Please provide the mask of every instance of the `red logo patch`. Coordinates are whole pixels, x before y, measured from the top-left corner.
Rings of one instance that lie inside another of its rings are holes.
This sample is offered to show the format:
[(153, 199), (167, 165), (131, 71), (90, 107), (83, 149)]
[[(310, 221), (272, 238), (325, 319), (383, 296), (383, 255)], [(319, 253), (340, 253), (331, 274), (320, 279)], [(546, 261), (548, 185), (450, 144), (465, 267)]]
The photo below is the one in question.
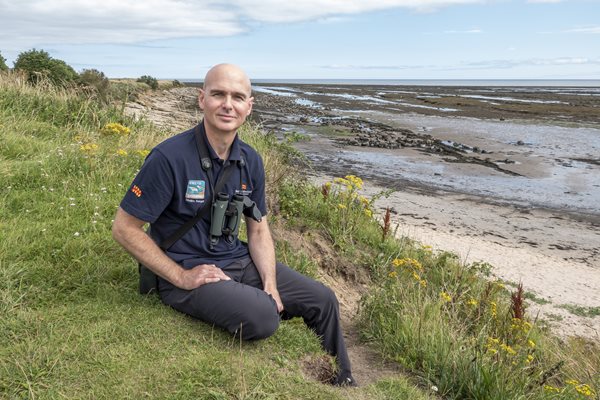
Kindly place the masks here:
[(131, 188), (131, 192), (133, 192), (138, 198), (142, 196), (142, 190), (136, 185), (135, 185)]

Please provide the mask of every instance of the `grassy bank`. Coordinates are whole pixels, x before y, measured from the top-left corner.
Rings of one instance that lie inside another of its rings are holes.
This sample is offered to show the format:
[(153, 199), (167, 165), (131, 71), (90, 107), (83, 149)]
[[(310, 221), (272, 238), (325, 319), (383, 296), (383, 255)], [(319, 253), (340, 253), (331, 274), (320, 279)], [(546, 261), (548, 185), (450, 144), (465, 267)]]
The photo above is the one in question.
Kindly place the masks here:
[[(319, 267), (348, 276), (361, 276), (370, 282), (371, 291), (363, 300), (359, 317), (362, 338), (376, 345), (385, 357), (402, 365), (411, 380), (399, 375), (359, 389), (336, 389), (307, 378), (302, 366), (323, 356), (317, 338), (298, 320), (284, 322), (274, 337), (255, 343), (238, 343), (220, 330), (184, 316), (162, 305), (158, 299), (137, 294), (137, 268), (131, 258), (111, 239), (110, 228), (115, 209), (149, 149), (168, 135), (155, 127), (123, 116), (119, 106), (104, 106), (77, 91), (46, 86), (31, 87), (14, 75), (0, 75), (0, 328), (0, 397), (13, 398), (277, 398), (328, 399), (333, 398), (414, 399), (434, 397), (458, 399), (537, 399), (598, 398), (600, 358), (595, 344), (578, 341), (560, 342), (521, 312), (519, 299), (500, 284), (483, 279), (487, 265), (463, 266), (451, 253), (435, 254), (427, 247), (406, 239), (393, 239), (393, 226), (383, 230), (372, 214), (371, 199), (361, 198), (361, 179), (349, 176), (318, 189), (303, 181), (286, 160), (294, 155), (288, 146), (250, 126), (244, 127), (243, 137), (262, 153), (268, 173), (271, 221), (301, 235), (306, 247), (283, 240), (278, 244), (279, 257), (314, 277)], [(334, 257), (319, 259), (307, 249), (318, 239)]]

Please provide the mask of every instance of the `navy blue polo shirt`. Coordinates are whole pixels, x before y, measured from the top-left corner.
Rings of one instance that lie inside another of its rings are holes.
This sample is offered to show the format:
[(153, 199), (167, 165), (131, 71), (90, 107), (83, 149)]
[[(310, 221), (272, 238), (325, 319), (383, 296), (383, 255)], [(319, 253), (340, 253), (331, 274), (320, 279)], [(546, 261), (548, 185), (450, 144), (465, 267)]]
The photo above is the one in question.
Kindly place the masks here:
[[(155, 147), (148, 156), (120, 205), (123, 210), (136, 217), (151, 224), (151, 235), (157, 244), (169, 237), (182, 225), (194, 216), (199, 208), (211, 203), (212, 195), (207, 173), (202, 169), (196, 144), (195, 129), (191, 129), (166, 140)], [(229, 178), (220, 191), (228, 194), (230, 198), (236, 193), (246, 195), (255, 202), (263, 216), (267, 214), (265, 196), (265, 175), (262, 159), (255, 150), (236, 136), (231, 148), (229, 159), (224, 161), (219, 158), (206, 139), (202, 129), (201, 134), (207, 145), (212, 162), (212, 168), (207, 172), (212, 174), (212, 185), (216, 186), (220, 174), (228, 163), (235, 163)], [(191, 268), (199, 264), (213, 264), (222, 267), (249, 254), (247, 245), (236, 238), (231, 243), (222, 236), (212, 250), (210, 246), (209, 230), (210, 226), (210, 211), (165, 253), (185, 268)], [(240, 167), (238, 161), (242, 159), (246, 162)]]

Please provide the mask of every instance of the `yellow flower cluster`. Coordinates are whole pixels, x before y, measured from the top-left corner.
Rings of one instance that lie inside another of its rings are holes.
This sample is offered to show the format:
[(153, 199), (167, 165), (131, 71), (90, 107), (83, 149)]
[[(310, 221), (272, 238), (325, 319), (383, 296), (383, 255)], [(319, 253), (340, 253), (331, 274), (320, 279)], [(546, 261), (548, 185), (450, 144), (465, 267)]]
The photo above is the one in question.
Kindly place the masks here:
[(554, 387), (550, 385), (544, 385), (544, 389), (546, 392), (553, 393), (560, 393), (560, 389), (556, 387)]
[(524, 320), (517, 318), (513, 318), (512, 320), (511, 329), (517, 333), (521, 333), (528, 334), (532, 327), (531, 323), (528, 322)]
[(98, 145), (94, 143), (86, 143), (88, 144), (83, 144), (80, 146), (80, 150), (84, 152), (88, 152), (89, 153), (94, 151), (98, 149)]
[(130, 128), (124, 126), (118, 123), (107, 123), (101, 130), (102, 135), (110, 136), (114, 135), (119, 136), (125, 136), (129, 135), (131, 131)]
[(420, 271), (423, 271), (424, 269), (421, 263), (417, 260), (411, 258), (407, 258), (397, 259), (397, 258), (391, 261), (395, 268), (396, 267), (399, 268), (399, 267), (403, 267)]
[(122, 149), (118, 149), (116, 153), (117, 155), (122, 156), (127, 156), (128, 152), (126, 150)]
[(487, 344), (486, 348), (488, 353), (494, 355), (498, 353), (501, 350), (507, 354), (513, 356), (517, 354), (517, 353), (512, 347), (496, 338), (492, 337), (488, 337)]
[(404, 267), (407, 271), (411, 273), (412, 277), (423, 287), (427, 287), (427, 282), (420, 276), (419, 272), (422, 272), (424, 269), (421, 263), (415, 259), (409, 258), (405, 258), (401, 259), (396, 259), (392, 260), (393, 267), (399, 268)]
[(491, 301), (490, 304), (490, 313), (494, 319), (497, 318), (497, 303), (493, 301)]
[(445, 302), (450, 302), (452, 301), (452, 297), (446, 292), (440, 292), (440, 296), (444, 303)]
[(146, 157), (150, 152), (150, 151), (145, 149), (143, 150), (137, 150), (136, 153), (137, 154), (141, 156), (142, 157)]
[(469, 298), (466, 303), (466, 304), (470, 306), (475, 307), (478, 305), (478, 301), (473, 298)]
[(580, 394), (584, 396), (589, 397), (595, 396), (595, 391), (587, 384), (580, 383), (580, 382), (574, 379), (572, 379), (565, 381), (566, 384), (571, 385), (572, 385), (576, 391)]

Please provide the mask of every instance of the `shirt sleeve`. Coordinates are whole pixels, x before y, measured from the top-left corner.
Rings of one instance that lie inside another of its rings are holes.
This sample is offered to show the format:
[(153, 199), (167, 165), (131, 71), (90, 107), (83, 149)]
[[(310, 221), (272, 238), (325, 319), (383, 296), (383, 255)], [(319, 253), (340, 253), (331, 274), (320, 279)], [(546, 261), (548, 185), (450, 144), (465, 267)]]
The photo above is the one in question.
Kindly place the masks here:
[(263, 216), (267, 215), (266, 197), (265, 190), (265, 179), (266, 181), (264, 166), (261, 156), (257, 154), (257, 159), (256, 166), (253, 167), (251, 172), (253, 188), (252, 194), (250, 196), (251, 200), (253, 200)]
[(154, 223), (167, 207), (172, 200), (174, 189), (174, 175), (172, 167), (164, 155), (159, 151), (154, 149), (148, 156), (123, 199), (120, 206), (123, 210), (137, 218), (150, 223)]

